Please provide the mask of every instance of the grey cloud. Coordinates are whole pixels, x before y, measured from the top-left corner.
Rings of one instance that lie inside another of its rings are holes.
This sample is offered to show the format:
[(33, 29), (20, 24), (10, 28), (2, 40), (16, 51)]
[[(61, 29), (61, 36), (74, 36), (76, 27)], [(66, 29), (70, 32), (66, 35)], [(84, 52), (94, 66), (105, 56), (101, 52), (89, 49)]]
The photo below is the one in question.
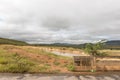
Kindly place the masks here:
[(61, 30), (68, 29), (71, 25), (70, 20), (67, 19), (63, 17), (64, 18), (60, 17), (52, 16), (51, 17), (47, 17), (47, 18), (43, 20), (42, 25), (43, 26), (51, 30), (52, 30), (56, 31), (57, 29), (57, 31), (63, 29)]
[(0, 19), (1, 17), (0, 24), (0, 37), (4, 37), (9, 38), (21, 40), (33, 43), (49, 43), (60, 42), (65, 43), (63, 42), (70, 43), (79, 43), (95, 41), (101, 39), (105, 38), (110, 39), (120, 39), (120, 12), (120, 1), (118, 0), (99, 0), (101, 1), (95, 0), (68, 0), (28, 0), (0, 0)]

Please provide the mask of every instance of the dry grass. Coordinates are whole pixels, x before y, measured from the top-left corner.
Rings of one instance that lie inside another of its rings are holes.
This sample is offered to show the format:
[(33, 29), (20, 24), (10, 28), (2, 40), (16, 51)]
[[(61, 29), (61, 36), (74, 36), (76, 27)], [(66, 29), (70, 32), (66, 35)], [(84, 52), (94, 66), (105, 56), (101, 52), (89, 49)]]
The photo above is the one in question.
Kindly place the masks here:
[(108, 54), (110, 56), (120, 56), (120, 50), (102, 50), (102, 52), (104, 52)]
[(0, 72), (48, 72), (52, 73), (61, 72), (69, 72), (68, 67), (72, 63), (72, 59), (67, 57), (59, 56), (45, 51), (40, 49), (39, 47), (25, 46), (21, 46), (5, 45), (0, 45)]

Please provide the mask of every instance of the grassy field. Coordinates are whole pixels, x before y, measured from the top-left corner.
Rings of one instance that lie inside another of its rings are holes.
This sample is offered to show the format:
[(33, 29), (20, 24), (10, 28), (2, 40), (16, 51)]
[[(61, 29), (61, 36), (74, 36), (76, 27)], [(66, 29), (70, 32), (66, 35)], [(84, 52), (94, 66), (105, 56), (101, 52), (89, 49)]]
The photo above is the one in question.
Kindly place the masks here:
[(103, 52), (110, 56), (120, 56), (120, 50), (115, 50), (105, 49), (107, 50), (102, 50), (102, 52)]
[[(38, 46), (40, 47), (30, 46), (23, 46), (7, 45), (0, 45), (0, 72), (21, 73), (27, 72), (30, 73), (65, 73), (69, 72), (68, 73), (74, 70), (73, 62), (72, 58), (61, 56), (56, 55), (51, 53), (52, 52), (48, 52), (51, 50), (53, 51), (55, 50), (65, 52), (78, 54), (84, 52), (81, 50), (72, 48), (58, 47), (42, 47)], [(112, 56), (120, 56), (120, 50), (102, 50), (102, 52), (104, 52), (109, 55)], [(48, 51), (45, 50), (47, 49)]]
[(40, 49), (38, 48), (40, 47), (33, 48), (35, 47), (29, 46), (21, 46), (5, 45), (0, 45), (0, 72), (4, 72), (21, 73), (26, 72), (37, 73), (41, 72), (46, 73), (57, 73), (68, 72), (72, 71), (74, 67), (73, 66), (72, 59), (67, 57), (59, 56), (56, 55), (45, 51)]

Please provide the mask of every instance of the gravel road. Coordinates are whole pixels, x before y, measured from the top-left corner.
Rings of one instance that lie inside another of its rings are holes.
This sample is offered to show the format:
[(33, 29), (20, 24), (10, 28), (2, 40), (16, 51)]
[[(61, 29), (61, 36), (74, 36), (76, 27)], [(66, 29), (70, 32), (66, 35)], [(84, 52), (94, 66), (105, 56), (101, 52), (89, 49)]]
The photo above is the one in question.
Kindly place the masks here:
[(96, 75), (98, 76), (86, 75), (82, 76), (81, 74), (81, 76), (77, 76), (65, 75), (56, 75), (58, 76), (54, 75), (49, 75), (45, 74), (47, 75), (43, 74), (45, 75), (41, 74), (5, 74), (1, 73), (0, 76), (0, 80), (120, 80), (120, 74), (115, 75), (117, 74), (107, 75)]

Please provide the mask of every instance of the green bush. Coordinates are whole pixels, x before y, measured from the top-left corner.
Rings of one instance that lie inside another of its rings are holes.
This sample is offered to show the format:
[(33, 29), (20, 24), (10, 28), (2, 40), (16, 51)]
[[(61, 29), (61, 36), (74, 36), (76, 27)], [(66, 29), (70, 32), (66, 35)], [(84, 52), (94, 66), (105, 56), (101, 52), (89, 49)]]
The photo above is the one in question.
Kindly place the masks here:
[[(0, 72), (7, 72), (18, 73), (29, 72), (29, 71), (31, 68), (32, 67), (36, 64), (35, 63), (31, 61), (26, 58), (22, 57), (16, 53), (14, 54), (10, 53), (12, 54), (8, 54), (8, 52), (6, 55), (6, 51), (5, 53), (1, 53), (0, 56)], [(4, 51), (2, 50), (0, 50), (0, 51)]]
[(31, 67), (27, 64), (21, 63), (17, 63), (19, 64), (10, 64), (8, 70), (10, 72), (17, 73), (17, 72), (21, 73), (28, 72), (30, 68)]
[(0, 57), (0, 64), (8, 64), (9, 62), (9, 60), (4, 57)]
[(0, 72), (7, 72), (8, 70), (6, 66), (5, 65), (1, 65), (0, 63)]
[(70, 71), (74, 71), (75, 69), (74, 65), (71, 64), (67, 66), (67, 69)]

